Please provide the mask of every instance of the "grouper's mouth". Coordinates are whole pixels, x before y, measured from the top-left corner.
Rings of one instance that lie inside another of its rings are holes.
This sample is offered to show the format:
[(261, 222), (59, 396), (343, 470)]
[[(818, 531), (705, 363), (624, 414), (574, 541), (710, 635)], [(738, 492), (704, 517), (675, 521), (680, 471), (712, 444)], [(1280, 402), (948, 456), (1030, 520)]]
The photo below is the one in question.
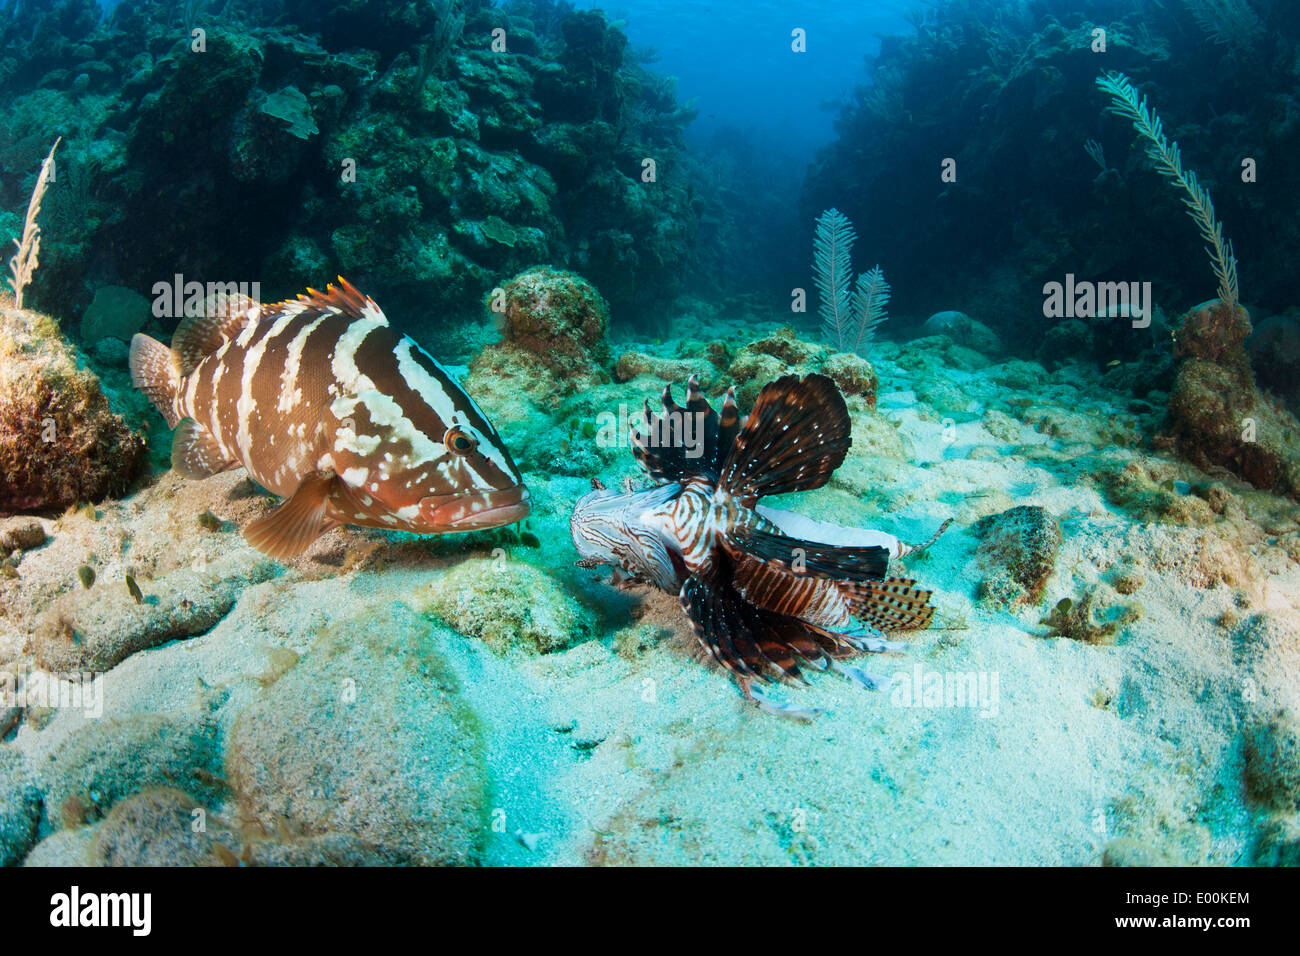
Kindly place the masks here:
[(531, 507), (529, 493), (523, 484), (508, 488), (485, 491), (469, 491), (450, 496), (428, 499), (421, 503), (424, 520), (441, 532), (456, 532), (489, 529), (517, 522), (528, 516)]

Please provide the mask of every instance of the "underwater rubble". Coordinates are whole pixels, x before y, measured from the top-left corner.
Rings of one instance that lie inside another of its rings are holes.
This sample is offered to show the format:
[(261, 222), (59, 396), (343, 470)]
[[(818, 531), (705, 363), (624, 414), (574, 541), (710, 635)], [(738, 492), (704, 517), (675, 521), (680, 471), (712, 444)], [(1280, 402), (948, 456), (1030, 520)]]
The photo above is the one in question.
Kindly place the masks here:
[[(0, 840), (10, 861), (113, 864), (875, 862), (1206, 863), (1292, 859), (1300, 774), (1294, 681), (1300, 614), (1284, 596), (1300, 592), (1300, 506), (1224, 476), (1212, 477), (1150, 445), (1162, 421), (1156, 407), (1127, 412), (1137, 430), (1118, 441), (1115, 399), (1099, 375), (982, 355), (940, 334), (904, 345), (877, 342), (871, 363), (855, 356), (853, 376), (872, 385), (848, 394), (854, 449), (827, 487), (808, 494), (823, 519), (886, 527), (908, 538), (950, 516), (957, 524), (916, 566), (938, 588), (939, 620), (884, 663), (895, 687), (873, 695), (825, 676), (791, 695), (827, 710), (813, 735), (745, 706), (722, 673), (690, 663), (691, 633), (671, 596), (609, 586), (574, 564), (566, 523), (590, 475), (551, 470), (536, 456), (523, 468), (537, 503), (524, 531), (479, 532), (459, 543), (347, 527), (323, 536), (304, 556), (275, 567), (242, 542), (236, 524), (270, 505), (237, 471), (196, 483), (157, 474), (126, 500), (27, 520), (12, 574), (0, 579), (2, 671), (36, 681), (39, 669), (103, 671), (102, 714), (27, 704), (7, 731), (0, 758), (14, 767), (0, 792)], [(786, 327), (753, 327), (728, 363), (715, 365), (720, 343), (682, 340), (628, 342), (645, 363), (633, 373), (604, 336), (576, 338), (563, 360), (599, 371), (587, 394), (525, 407), (532, 440), (593, 447), (602, 474), (634, 476), (632, 456), (569, 424), (659, 390), (678, 363), (713, 368), (711, 394), (780, 372), (825, 369), (836, 355)], [(994, 688), (956, 704), (941, 688), (951, 675), (999, 675)], [(479, 400), (501, 422), (521, 399), (488, 388)], [(212, 823), (201, 837), (167, 826), (198, 807)], [(80, 565), (96, 568), (89, 588), (76, 579)], [(894, 838), (903, 819), (914, 837)], [(791, 806), (810, 824), (791, 825)]]
[[(1160, 303), (1188, 303), (1209, 280), (1183, 207), (1100, 108), (1094, 66), (1070, 39), (1085, 23), (1001, 21), (999, 30), (924, 14), (915, 39), (885, 41), (873, 88), (855, 93), (799, 200), (810, 214), (840, 203), (861, 222), (906, 221), (911, 228), (861, 237), (887, 264), (896, 295), (891, 326), (852, 352), (783, 301), (704, 293), (719, 270), (699, 238), (718, 223), (682, 134), (693, 113), (604, 14), (543, 2), (286, 1), (274, 23), (255, 0), (210, 23), (205, 57), (185, 57), (173, 4), (123, 0), (106, 21), (91, 0), (20, 6), (0, 29), (9, 123), (0, 135), (0, 209), (19, 209), (59, 135), (69, 182), (45, 203), (49, 234), (30, 294), (41, 310), (0, 303), (0, 866), (453, 865), (1300, 865), (1300, 428), (1294, 416), (1295, 308), (1277, 266), (1297, 224), (1273, 208), (1240, 250), (1251, 309), (1238, 301), (1231, 243), (1211, 252), (1220, 296), (1189, 308), (1046, 321), (1039, 287), (1024, 276), (1156, 274)], [(431, 344), (510, 448), (531, 496), (531, 515), (516, 526), (436, 537), (342, 524), (282, 562), (258, 553), (239, 532), (278, 504), (241, 469), (188, 481), (171, 468), (167, 430), (129, 380), (127, 343), (140, 331), (166, 338), (179, 316), (156, 315), (141, 290), (179, 273), (268, 276), (267, 300), (334, 275), (337, 263)], [(751, 705), (704, 655), (676, 596), (577, 562), (570, 525), (576, 502), (597, 487), (645, 490), (627, 435), (653, 397), (692, 378), (715, 407), (730, 390), (745, 414), (768, 384), (786, 375), (828, 377), (852, 424), (851, 451), (825, 484), (800, 495), (816, 519), (918, 542), (952, 521), (942, 539), (898, 558), (897, 572), (934, 588), (935, 620), (872, 658), (885, 679), (873, 693), (826, 672), (780, 691), (813, 721), (786, 720)], [(953, 112), (985, 100), (1011, 127), (971, 122), (977, 175), (1047, 192), (1038, 163), (1087, 168), (1078, 218), (998, 206), (997, 190), (937, 204), (899, 173)], [(1164, 20), (1150, 30), (1115, 3), (1116, 62), (1159, 91), (1194, 76)], [(1179, 133), (1197, 155), (1231, 156), (1267, 108), (1242, 101), (1240, 120), (1206, 109)], [(502, 63), (464, 39), (505, 25), (512, 44)], [(1112, 167), (1059, 131), (1071, 123), (1111, 145)], [(647, 148), (688, 175), (643, 179)], [(1209, 76), (1190, 84), (1179, 111), (1214, 100)], [(1214, 183), (1229, 222), (1253, 205)], [(1054, 158), (1019, 159), (1028, 137)], [(856, 319), (873, 334), (883, 302)], [(1200, 231), (1224, 239), (1210, 207)], [(920, 263), (952, 264), (939, 282)], [(948, 81), (951, 97), (914, 95)]]

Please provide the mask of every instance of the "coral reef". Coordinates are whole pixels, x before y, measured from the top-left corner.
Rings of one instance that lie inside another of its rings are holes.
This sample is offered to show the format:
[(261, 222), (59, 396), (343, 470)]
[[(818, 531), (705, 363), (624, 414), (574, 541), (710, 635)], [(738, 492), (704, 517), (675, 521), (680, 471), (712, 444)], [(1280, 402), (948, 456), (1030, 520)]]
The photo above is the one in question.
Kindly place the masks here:
[[(1164, 186), (1126, 122), (1103, 114), (1094, 81), (1102, 58), (1108, 70), (1122, 71), (1180, 122), (1176, 133), (1184, 155), (1204, 172), (1220, 217), (1232, 226), (1243, 284), (1259, 307), (1278, 312), (1295, 305), (1287, 252), (1300, 245), (1300, 224), (1287, 203), (1300, 187), (1300, 172), (1289, 167), (1247, 183), (1241, 177), (1243, 157), (1261, 157), (1260, 144), (1287, 156), (1300, 148), (1292, 65), (1300, 42), (1300, 12), (1286, 4), (1216, 3), (1221, 10), (1260, 10), (1263, 41), (1212, 46), (1185, 4), (1135, 5), (1116, 0), (1095, 0), (1071, 6), (972, 1), (929, 6), (909, 35), (887, 38), (837, 119), (837, 137), (811, 165), (800, 204), (805, 232), (820, 211), (833, 204), (855, 222), (873, 224), (858, 245), (869, 261), (881, 261), (895, 287), (894, 314), (922, 317), (953, 302), (988, 321), (1021, 354), (1042, 339), (1041, 283), (1071, 274), (1092, 281), (1151, 279), (1156, 300), (1179, 312), (1204, 297), (1206, 275), (1199, 234), (1188, 227), (1180, 194)], [(1092, 29), (1107, 31), (1104, 57), (1091, 49)], [(916, 175), (917, 163), (934, 164), (933, 174)]]
[(1169, 435), (1181, 454), (1204, 470), (1224, 469), (1258, 487), (1294, 497), (1300, 494), (1300, 422), (1276, 401), (1271, 401), (1256, 388), (1244, 343), (1251, 331), (1250, 316), (1242, 306), (1231, 308), (1216, 299), (1188, 311), (1176, 326), (1174, 352), (1177, 363), (1173, 388), (1169, 401)]
[[(267, 298), (290, 294), (340, 263), (418, 333), (425, 316), (472, 316), (485, 288), (538, 261), (576, 269), (600, 285), (617, 317), (658, 322), (698, 273), (697, 236), (708, 205), (697, 163), (684, 148), (682, 132), (694, 113), (678, 104), (671, 80), (649, 72), (628, 49), (625, 35), (599, 11), (576, 11), (542, 0), (497, 6), (485, 0), (442, 0), (438, 4), (360, 0), (337, 4), (247, 2), (191, 12), (206, 32), (202, 54), (191, 51), (189, 29), (166, 0), (126, 0), (102, 21), (95, 3), (69, 0), (57, 12), (23, 4), (0, 27), (7, 58), (0, 80), (11, 122), (0, 144), (0, 208), (15, 208), (30, 195), (33, 173), (57, 133), (64, 134), (59, 181), (47, 200), (41, 287), (44, 305), (62, 314), (79, 314), (100, 284), (113, 283), (142, 291), (178, 272), (226, 279), (265, 276)], [(492, 30), (508, 36), (505, 51), (491, 49)]]
[(144, 440), (111, 409), (98, 380), (77, 351), (63, 337), (53, 319), (35, 312), (3, 307), (0, 311), (0, 514), (22, 510), (53, 509), (122, 493), (143, 465)]
[[(981, 354), (940, 332), (905, 344), (878, 341), (872, 364), (778, 328), (714, 320), (695, 337), (620, 341), (625, 374), (539, 406), (523, 392), (485, 396), (537, 498), (528, 529), (431, 539), (358, 528), (340, 529), (268, 577), (234, 530), (268, 503), (239, 471), (189, 483), (169, 472), (97, 508), (0, 522), (0, 538), (14, 547), (0, 576), (0, 671), (24, 674), (37, 664), (107, 669), (101, 719), (33, 700), (0, 707), (0, 845), (7, 860), (29, 864), (369, 865), (400, 862), (571, 863), (916, 863), (1281, 862), (1295, 858), (1294, 812), (1287, 804), (1298, 624), (1300, 505), (1229, 479), (1209, 478), (1152, 443), (1164, 402), (1116, 395), (1100, 369), (1077, 364), (1058, 369)], [(948, 516), (956, 526), (933, 548), (903, 560), (908, 573), (936, 585), (939, 624), (884, 669), (901, 686), (947, 674), (1033, 675), (1002, 695), (996, 721), (859, 693), (832, 680), (789, 692), (793, 702), (826, 705), (823, 736), (743, 709), (718, 674), (688, 662), (692, 637), (674, 595), (607, 586), (572, 565), (567, 518), (597, 473), (614, 488), (635, 472), (634, 456), (601, 436), (604, 413), (656, 394), (681, 363), (711, 374), (713, 392), (790, 369), (862, 375), (861, 393), (848, 399), (854, 444), (830, 483), (805, 495), (816, 518), (920, 541)], [(979, 823), (969, 832), (912, 803), (881, 813), (917, 785)], [(1022, 570), (1023, 583), (1006, 574), (1008, 606), (981, 599), (980, 583), (998, 568)], [(206, 811), (206, 836), (172, 827), (194, 809)], [(987, 769), (988, 788), (955, 786), (975, 763)], [(500, 806), (508, 816), (504, 833), (485, 825), (484, 813)], [(86, 640), (55, 639), (61, 614)], [(1102, 810), (1107, 830), (1098, 834), (1083, 807)], [(708, 810), (722, 801), (737, 809), (723, 819)], [(824, 814), (822, 803), (860, 809)]]

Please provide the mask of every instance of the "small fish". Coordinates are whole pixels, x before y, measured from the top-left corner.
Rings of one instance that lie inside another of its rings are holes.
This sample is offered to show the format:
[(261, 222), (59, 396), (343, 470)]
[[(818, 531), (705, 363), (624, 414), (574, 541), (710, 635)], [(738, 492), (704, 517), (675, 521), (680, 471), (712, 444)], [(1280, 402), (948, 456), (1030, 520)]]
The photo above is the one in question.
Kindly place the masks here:
[(250, 544), (277, 560), (301, 554), (320, 535), (344, 523), (430, 534), (498, 527), (524, 519), (530, 511), (529, 495), (513, 459), (484, 413), (438, 362), (411, 339), (394, 331), (378, 305), (340, 277), (338, 286), (268, 306), (239, 295), (212, 301), (204, 314), (181, 321), (169, 348), (142, 333), (134, 336), (129, 353), (132, 378), (174, 429), (172, 466), (181, 476), (197, 479), (242, 466), (255, 481), (288, 501), (243, 529)]
[(662, 394), (663, 414), (655, 417), (645, 403), (644, 430), (631, 433), (634, 456), (661, 486), (618, 494), (594, 480), (593, 491), (576, 502), (570, 530), (584, 568), (604, 564), (677, 595), (702, 647), (735, 677), (746, 697), (767, 712), (806, 720), (818, 711), (781, 702), (763, 693), (758, 681), (802, 682), (801, 664), (819, 671), (831, 670), (869, 690), (885, 689), (889, 679), (841, 662), (857, 654), (899, 651), (904, 646), (885, 639), (885, 632), (928, 627), (934, 613), (929, 591), (918, 589), (914, 580), (889, 574), (889, 560), (930, 547), (948, 523), (923, 545), (913, 547), (884, 532), (843, 527), (759, 504), (760, 497), (821, 488), (844, 459), (850, 446), (850, 420), (842, 394), (827, 376), (785, 376), (764, 387), (749, 418), (742, 421), (731, 389), (719, 415), (705, 399), (694, 376), (688, 381), (686, 406), (677, 406), (667, 386)]

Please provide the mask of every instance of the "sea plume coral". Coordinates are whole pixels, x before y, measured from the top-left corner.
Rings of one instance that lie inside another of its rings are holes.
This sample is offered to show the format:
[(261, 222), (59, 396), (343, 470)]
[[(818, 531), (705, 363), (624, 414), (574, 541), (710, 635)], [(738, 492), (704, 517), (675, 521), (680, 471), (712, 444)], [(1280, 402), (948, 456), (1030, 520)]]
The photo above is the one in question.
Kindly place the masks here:
[(1262, 21), (1246, 0), (1183, 0), (1184, 5), (1197, 23), (1210, 39), (1233, 50), (1248, 50), (1257, 42), (1264, 30)]
[(859, 276), (851, 295), (852, 271), (851, 252), (856, 236), (850, 220), (836, 209), (830, 208), (817, 218), (814, 239), (814, 281), (819, 293), (819, 309), (824, 337), (835, 344), (840, 351), (852, 351), (865, 356), (873, 340), (876, 327), (887, 318), (885, 309), (890, 297), (890, 288), (879, 265)]
[(1232, 311), (1238, 302), (1237, 262), (1230, 242), (1224, 238), (1222, 224), (1217, 220), (1210, 196), (1193, 171), (1183, 169), (1179, 145), (1165, 136), (1160, 118), (1151, 110), (1146, 99), (1123, 73), (1105, 73), (1096, 80), (1098, 87), (1112, 98), (1110, 111), (1131, 120), (1135, 129), (1147, 142), (1146, 153), (1161, 174), (1186, 193), (1183, 199), (1205, 242), (1219, 286), (1218, 298)]
[(14, 293), (15, 307), (21, 310), (23, 306), (23, 293), (37, 267), (41, 235), (38, 219), (44, 195), (54, 175), (54, 154), (61, 141), (61, 137), (55, 141), (41, 167), (27, 210), (22, 238), (13, 240), (18, 250), (9, 263), (12, 275), (9, 283)]

